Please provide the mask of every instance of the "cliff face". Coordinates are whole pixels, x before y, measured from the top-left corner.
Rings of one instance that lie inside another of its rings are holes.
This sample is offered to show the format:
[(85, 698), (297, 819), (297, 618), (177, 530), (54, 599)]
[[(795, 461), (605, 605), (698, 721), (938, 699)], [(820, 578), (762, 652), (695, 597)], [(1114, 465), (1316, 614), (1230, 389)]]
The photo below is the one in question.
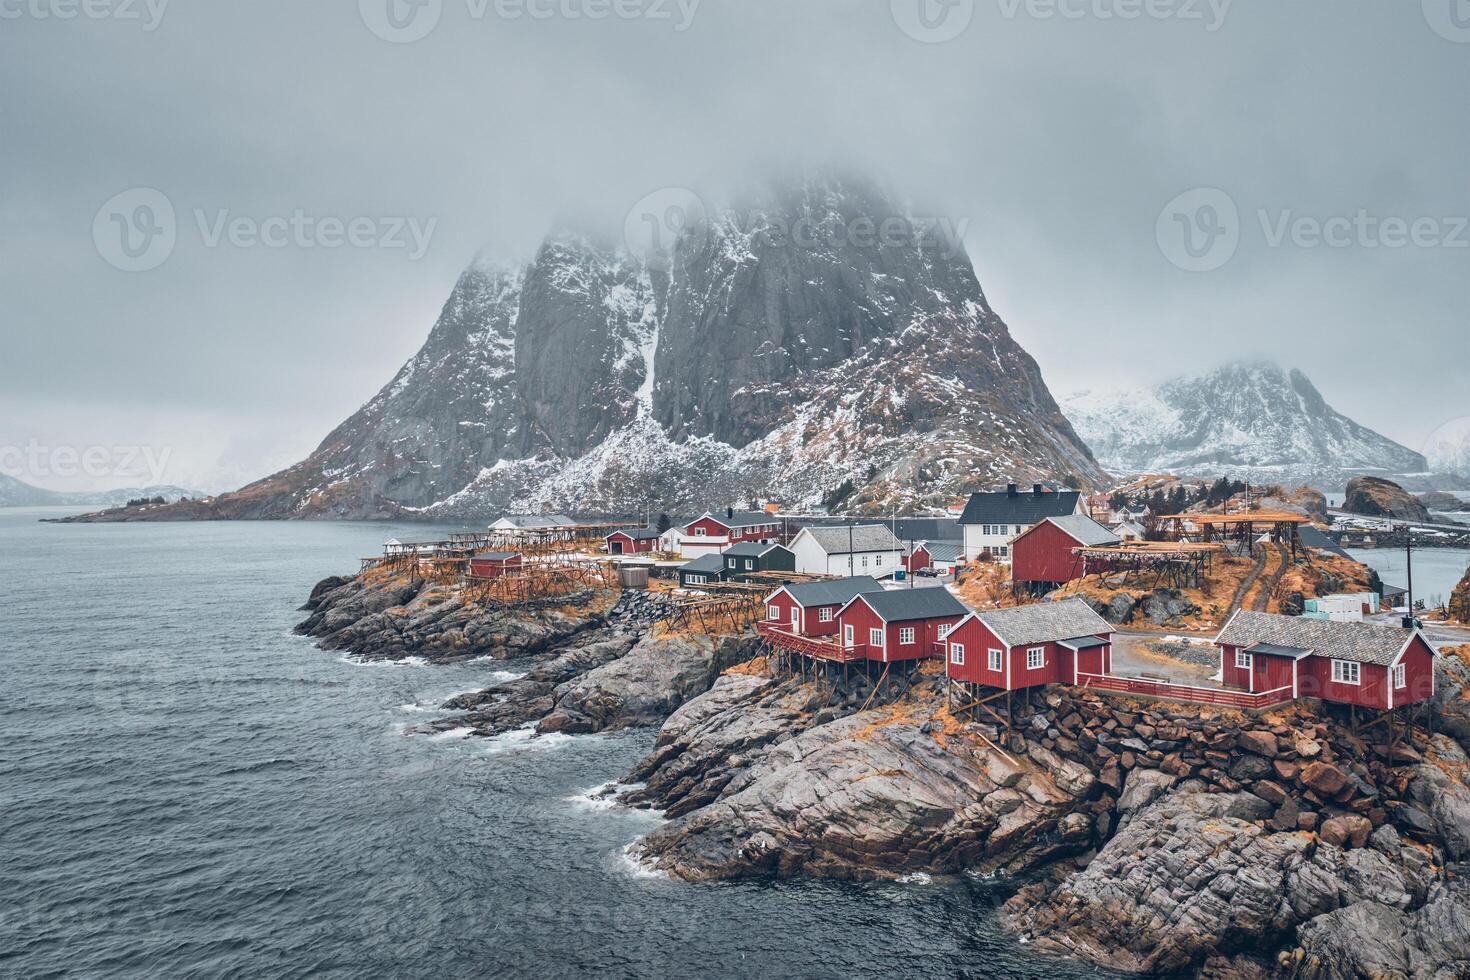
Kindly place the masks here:
[(1053, 401), (1036, 365), (990, 308), (959, 241), (941, 225), (911, 219), (874, 187), (860, 181), (832, 178), (782, 184), (681, 234), (666, 270), (647, 267), (622, 249), (571, 229), (553, 234), (524, 269), (477, 262), (462, 275), (424, 347), (385, 388), (297, 466), (177, 517), (483, 517), (512, 507), (612, 513), (719, 506), (762, 495), (811, 506), (850, 486), (849, 504), (879, 510), (937, 503), (964, 491), (1014, 478), (1094, 486), (1106, 477)]

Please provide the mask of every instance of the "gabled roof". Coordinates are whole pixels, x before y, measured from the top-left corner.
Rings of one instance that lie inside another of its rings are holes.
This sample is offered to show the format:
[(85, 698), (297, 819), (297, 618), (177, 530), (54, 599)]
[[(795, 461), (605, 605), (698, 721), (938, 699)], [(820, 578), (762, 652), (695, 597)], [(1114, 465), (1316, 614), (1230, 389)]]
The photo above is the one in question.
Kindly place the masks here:
[(855, 576), (839, 579), (787, 585), (777, 590), (766, 600), (784, 592), (803, 608), (844, 604), (859, 594), (883, 591), (883, 586), (870, 576)]
[(780, 519), (768, 513), (757, 511), (735, 511), (732, 517), (707, 511), (695, 521), (708, 517), (727, 527), (734, 528), (753, 526), (776, 525), (782, 523)]
[(1008, 491), (980, 492), (971, 495), (958, 521), (960, 525), (991, 523), (1033, 524), (1047, 517), (1062, 516), (1076, 512), (1081, 494), (1077, 491), (1036, 492), (1018, 489), (1013, 497)]
[(947, 541), (924, 541), (914, 547), (916, 551), (920, 548), (924, 549), (934, 561), (950, 562), (957, 561), (963, 556), (963, 543)]
[(1342, 557), (1351, 557), (1340, 546), (1318, 528), (1310, 524), (1305, 524), (1298, 527), (1298, 533), (1300, 541), (1304, 546), (1315, 549), (1327, 551)]
[(485, 551), (483, 552), (476, 552), (471, 556), (472, 560), (504, 561), (514, 557), (520, 557), (520, 553), (512, 551)]
[(759, 557), (774, 549), (788, 550), (781, 545), (772, 543), (764, 544), (757, 542), (742, 542), (726, 549), (723, 555), (737, 557)]
[(1115, 631), (1113, 627), (1080, 598), (1072, 598), (1056, 602), (1048, 602), (971, 614), (1008, 647), (1072, 639)]
[(810, 536), (827, 555), (873, 552), (903, 551), (903, 546), (886, 525), (876, 524), (857, 526), (808, 526), (800, 533)]
[(495, 523), (505, 522), (518, 529), (536, 529), (572, 526), (576, 523), (568, 516), (556, 514), (549, 515), (505, 515), (499, 519)]
[(893, 532), (901, 541), (927, 541), (931, 542), (946, 541), (963, 542), (963, 530), (955, 518), (899, 518), (893, 522)]
[(633, 540), (645, 540), (656, 539), (660, 537), (661, 533), (654, 528), (625, 528), (611, 533), (604, 537), (609, 538), (617, 534), (625, 535)]
[(1086, 515), (1069, 514), (1064, 516), (1046, 518), (1029, 528), (1021, 536), (1029, 534), (1042, 524), (1051, 524), (1073, 539), (1081, 546), (1088, 547), (1117, 544), (1122, 540), (1111, 531)]
[(723, 555), (712, 553), (700, 557), (681, 566), (678, 571), (708, 574), (721, 574), (724, 570)]
[[(1356, 622), (1341, 622), (1286, 616), (1238, 609), (1214, 640), (1216, 644), (1247, 648), (1262, 644), (1308, 650), (1315, 656), (1389, 666), (1395, 662), (1416, 635), (1421, 635), (1418, 630)], [(1426, 643), (1433, 652), (1435, 647), (1425, 638)]]
[(964, 615), (970, 610), (945, 588), (926, 587), (901, 589), (879, 592), (865, 593), (855, 596), (844, 605), (843, 610), (860, 601), (867, 605), (886, 623)]

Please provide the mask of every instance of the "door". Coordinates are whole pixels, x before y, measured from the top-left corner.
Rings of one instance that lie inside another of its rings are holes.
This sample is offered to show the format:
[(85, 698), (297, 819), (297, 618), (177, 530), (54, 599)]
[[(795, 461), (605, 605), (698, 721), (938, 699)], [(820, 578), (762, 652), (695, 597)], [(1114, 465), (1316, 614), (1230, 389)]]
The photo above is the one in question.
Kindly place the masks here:
[(793, 633), (800, 633), (800, 606), (793, 606), (791, 610), (791, 629)]
[(614, 555), (619, 555), (623, 554), (623, 544), (619, 541), (614, 541), (610, 543), (611, 547), (610, 553)]

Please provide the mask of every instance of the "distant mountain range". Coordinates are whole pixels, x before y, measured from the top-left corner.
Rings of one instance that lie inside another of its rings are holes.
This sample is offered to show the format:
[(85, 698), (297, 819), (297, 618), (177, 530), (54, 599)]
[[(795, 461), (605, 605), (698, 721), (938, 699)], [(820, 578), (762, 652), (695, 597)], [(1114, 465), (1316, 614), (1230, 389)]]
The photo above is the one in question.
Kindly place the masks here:
[(204, 495), (200, 492), (169, 485), (87, 492), (60, 492), (38, 488), (13, 477), (0, 474), (0, 507), (75, 506), (118, 507), (133, 499), (161, 497), (171, 503), (186, 497), (193, 498)]
[[(772, 496), (798, 508), (839, 501), (847, 508), (880, 513), (948, 503), (957, 494), (1010, 481), (1102, 486), (1107, 477), (1058, 408), (1035, 363), (988, 304), (962, 242), (938, 236), (866, 179), (827, 175), (773, 183), (679, 231), (665, 262), (645, 262), (586, 228), (565, 227), (551, 234), (528, 263), (508, 265), (478, 260), (463, 272), (422, 348), (377, 395), (328, 435), (307, 460), (233, 493), (144, 515), (145, 519), (484, 517), (508, 510), (629, 513), (651, 508), (683, 512)], [(874, 236), (863, 229), (890, 228), (897, 219), (911, 234)]]
[(1307, 483), (1330, 489), (1342, 488), (1353, 475), (1385, 476), (1414, 489), (1431, 489), (1438, 483), (1453, 486), (1457, 480), (1432, 480), (1426, 457), (1358, 423), (1332, 408), (1302, 371), (1260, 361), (1232, 363), (1205, 374), (1175, 379), (1145, 390), (1081, 392), (1063, 400), (1061, 408), (1104, 467), (1115, 474), (1162, 473), (1205, 476), (1225, 475), (1265, 482)]

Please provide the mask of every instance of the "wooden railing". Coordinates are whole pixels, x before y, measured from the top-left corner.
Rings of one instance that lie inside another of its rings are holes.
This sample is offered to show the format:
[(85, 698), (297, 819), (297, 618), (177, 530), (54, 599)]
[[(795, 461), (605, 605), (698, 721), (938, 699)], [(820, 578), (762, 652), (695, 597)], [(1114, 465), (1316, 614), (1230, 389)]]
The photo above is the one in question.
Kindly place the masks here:
[(804, 656), (839, 662), (845, 662), (865, 659), (865, 647), (844, 648), (835, 639), (803, 636), (792, 632), (779, 623), (763, 619), (756, 624), (756, 632), (773, 645)]
[(1079, 686), (1089, 689), (1246, 709), (1258, 709), (1292, 700), (1292, 690), (1289, 686), (1265, 692), (1254, 693), (1193, 686), (1136, 678), (1078, 673)]

